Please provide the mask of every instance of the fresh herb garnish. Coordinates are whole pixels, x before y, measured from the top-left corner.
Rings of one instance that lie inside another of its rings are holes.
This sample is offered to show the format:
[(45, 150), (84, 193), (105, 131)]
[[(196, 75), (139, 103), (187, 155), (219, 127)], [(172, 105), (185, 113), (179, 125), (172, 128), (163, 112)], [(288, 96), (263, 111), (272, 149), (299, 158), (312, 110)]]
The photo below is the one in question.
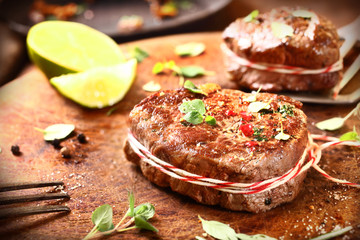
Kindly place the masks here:
[(181, 112), (187, 114), (185, 113), (194, 112), (198, 112), (202, 115), (204, 115), (206, 111), (204, 102), (202, 100), (198, 99), (194, 99), (194, 100), (184, 102), (180, 105), (179, 109)]
[(189, 42), (191, 43), (182, 44), (175, 47), (175, 53), (180, 56), (190, 56), (192, 57), (197, 56), (204, 52), (206, 47), (205, 48), (205, 44), (196, 42)]
[(253, 135), (255, 140), (258, 141), (267, 141), (268, 139), (265, 135), (261, 135), (263, 131), (263, 129), (261, 128), (253, 127), (253, 131), (254, 131)]
[[(204, 115), (206, 112), (205, 105), (203, 101), (199, 99), (195, 99), (193, 100), (184, 102), (180, 105), (179, 109), (181, 112), (187, 114), (182, 118), (186, 121), (195, 125), (202, 123), (204, 120)], [(214, 117), (210, 116), (206, 116), (204, 121), (210, 125), (216, 125), (216, 120)]]
[(264, 109), (270, 109), (270, 105), (269, 102), (251, 102), (248, 107), (248, 110), (251, 112), (258, 112)]
[(217, 221), (208, 221), (203, 219), (199, 216), (198, 216), (201, 221), (203, 229), (206, 233), (213, 237), (217, 239), (224, 240), (235, 240), (239, 239), (244, 240), (275, 240), (277, 239), (261, 234), (253, 235), (249, 235), (240, 233), (236, 233), (235, 230), (228, 225), (225, 224)]
[(296, 17), (299, 17), (307, 19), (311, 19), (314, 15), (314, 13), (306, 10), (296, 10), (292, 12), (292, 15)]
[(336, 117), (332, 118), (316, 123), (316, 127), (322, 130), (327, 130), (331, 131), (339, 129), (344, 125), (345, 121), (353, 115), (355, 115), (360, 116), (360, 102), (352, 111), (343, 118), (339, 117)]
[(356, 141), (360, 142), (360, 137), (355, 128), (355, 127), (354, 125), (353, 130), (354, 131), (348, 132), (344, 134), (340, 137), (340, 141)]
[(138, 47), (135, 47), (132, 51), (131, 55), (136, 59), (138, 63), (142, 62), (145, 58), (149, 57), (149, 54), (147, 52), (142, 49)]
[[(159, 231), (156, 228), (146, 221), (154, 216), (155, 212), (154, 206), (148, 203), (142, 204), (134, 208), (135, 201), (133, 193), (129, 192), (128, 196), (129, 204), (129, 209), (120, 221), (115, 227), (113, 224), (113, 211), (111, 205), (105, 204), (97, 208), (92, 214), (92, 221), (95, 226), (94, 227), (83, 240), (91, 239), (92, 238), (110, 234), (114, 232), (122, 232), (133, 229), (138, 228), (149, 230), (157, 232)], [(122, 224), (127, 217), (132, 217), (126, 224)], [(135, 222), (135, 226), (129, 227), (129, 226)]]
[(250, 22), (256, 19), (256, 18), (259, 14), (259, 11), (257, 10), (253, 10), (252, 12), (245, 17), (243, 19), (244, 22)]
[(48, 128), (42, 129), (35, 127), (35, 130), (42, 132), (44, 135), (44, 140), (48, 141), (52, 141), (56, 139), (63, 139), (67, 137), (75, 128), (76, 127), (72, 124), (56, 124), (52, 125), (47, 127)]
[(189, 80), (186, 80), (184, 84), (184, 88), (187, 89), (192, 92), (195, 93), (206, 95), (208, 94), (206, 93), (200, 89), (193, 83)]
[(281, 120), (280, 119), (281, 128), (280, 132), (275, 136), (275, 139), (280, 140), (288, 140), (290, 137), (290, 135), (284, 133), (283, 130), (283, 125)]
[(151, 81), (143, 85), (143, 87), (142, 87), (144, 91), (151, 92), (156, 92), (160, 90), (161, 90), (161, 86), (160, 84), (153, 81)]
[(243, 99), (243, 101), (250, 102), (255, 102), (258, 94), (261, 90), (262, 87), (260, 86), (256, 92), (252, 92), (252, 94), (246, 98)]
[(207, 71), (203, 68), (199, 66), (186, 66), (184, 67), (180, 67), (180, 69), (182, 76), (190, 78), (193, 78), (199, 76), (208, 75), (212, 75), (215, 73), (208, 71)]
[(208, 124), (213, 126), (216, 125), (216, 120), (213, 116), (207, 115), (205, 118), (205, 122), (208, 123)]
[(290, 105), (282, 105), (279, 110), (279, 113), (281, 113), (283, 118), (286, 118), (288, 116), (294, 116), (294, 106)]
[(272, 22), (271, 26), (272, 32), (274, 36), (280, 39), (284, 38), (288, 36), (293, 36), (294, 29), (290, 26), (284, 23), (278, 22)]

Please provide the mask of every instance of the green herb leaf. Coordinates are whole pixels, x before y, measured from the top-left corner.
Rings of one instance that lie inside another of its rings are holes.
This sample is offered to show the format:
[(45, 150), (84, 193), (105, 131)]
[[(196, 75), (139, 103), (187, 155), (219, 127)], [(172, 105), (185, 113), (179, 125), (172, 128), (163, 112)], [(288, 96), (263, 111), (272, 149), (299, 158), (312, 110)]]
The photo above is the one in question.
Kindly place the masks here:
[(186, 80), (184, 84), (184, 88), (189, 90), (190, 91), (194, 93), (203, 94), (207, 96), (207, 94), (200, 89), (193, 83), (189, 80)]
[(67, 137), (75, 128), (76, 127), (72, 124), (55, 124), (50, 126), (49, 126), (43, 130), (44, 129), (34, 128), (37, 130), (43, 133), (44, 135), (44, 140), (49, 141), (51, 141), (57, 139), (63, 139)]
[(324, 234), (314, 238), (310, 239), (311, 240), (324, 240), (331, 239), (344, 234), (345, 233), (351, 230), (352, 230), (352, 226), (347, 226), (349, 227), (346, 227), (342, 229), (336, 230), (329, 233)]
[(149, 54), (145, 51), (139, 48), (140, 47), (135, 47), (132, 52), (132, 55), (139, 63), (143, 61), (145, 58), (149, 57)]
[(216, 120), (213, 116), (207, 115), (205, 118), (205, 122), (210, 125), (212, 126), (216, 125)]
[(149, 203), (145, 203), (138, 206), (134, 209), (134, 212), (135, 216), (140, 216), (147, 220), (153, 217), (155, 213), (155, 209), (153, 205)]
[(318, 128), (322, 130), (330, 130), (330, 131), (339, 129), (344, 125), (345, 121), (353, 115), (360, 117), (360, 103), (358, 103), (356, 107), (349, 113), (343, 118), (339, 117), (336, 117), (319, 122), (315, 125)]
[(344, 119), (340, 117), (336, 117), (329, 119), (316, 123), (316, 127), (322, 130), (329, 130), (331, 131), (339, 129), (343, 126), (344, 122)]
[(294, 106), (290, 105), (282, 105), (280, 108), (279, 113), (281, 113), (284, 118), (288, 116), (294, 116), (294, 110), (293, 112)]
[(112, 222), (113, 213), (112, 208), (109, 204), (105, 204), (95, 209), (95, 210), (92, 214), (91, 220), (98, 230), (102, 232), (110, 230), (114, 228), (114, 226)]
[(356, 130), (354, 125), (354, 130), (350, 132), (348, 132), (344, 134), (340, 137), (340, 141), (359, 141), (360, 143), (360, 137), (358, 133), (357, 134)]
[(274, 36), (280, 39), (284, 38), (288, 36), (293, 36), (294, 29), (290, 26), (284, 23), (278, 22), (272, 22), (271, 26), (272, 32)]
[(199, 124), (203, 122), (203, 115), (200, 113), (196, 111), (190, 111), (192, 112), (188, 112), (183, 118), (185, 120), (190, 123), (194, 124), (195, 125)]
[(153, 81), (151, 81), (143, 85), (142, 89), (145, 91), (150, 92), (156, 92), (160, 90), (161, 90), (161, 86), (160, 84)]
[(256, 92), (252, 92), (252, 94), (246, 98), (242, 99), (245, 101), (248, 102), (255, 102), (256, 100), (257, 95), (261, 90), (262, 87), (260, 86)]
[(205, 232), (215, 238), (222, 240), (237, 240), (236, 231), (229, 226), (223, 223), (216, 221), (209, 221), (202, 219), (199, 215), (199, 218), (201, 221), (203, 229)]
[(244, 22), (250, 22), (254, 20), (259, 14), (259, 11), (258, 10), (254, 10), (244, 18), (243, 19)]
[(134, 218), (135, 222), (135, 226), (138, 228), (154, 231), (154, 232), (158, 232), (158, 229), (157, 229), (151, 224), (146, 221), (144, 217), (140, 216), (135, 216)]
[(270, 104), (266, 102), (251, 102), (248, 107), (248, 110), (251, 112), (258, 112), (264, 109), (270, 109)]
[(127, 215), (133, 217), (134, 215), (134, 209), (135, 199), (133, 194), (130, 190), (128, 193), (129, 209)]
[(307, 19), (311, 19), (314, 15), (314, 13), (310, 11), (304, 10), (296, 10), (292, 12), (292, 15), (296, 17), (299, 17)]
[(197, 66), (188, 66), (184, 67), (181, 67), (180, 69), (181, 73), (184, 77), (193, 78), (197, 76), (200, 76), (205, 74), (205, 69), (201, 67)]
[(250, 235), (239, 233), (238, 233), (235, 235), (239, 238), (237, 239), (244, 240), (278, 240), (275, 238), (273, 238), (263, 234)]
[(199, 236), (195, 236), (195, 239), (198, 240), (207, 240), (204, 238)]
[(204, 102), (202, 100), (198, 99), (194, 99), (194, 100), (184, 102), (180, 105), (179, 109), (182, 113), (197, 112), (201, 115), (204, 115), (206, 111)]
[(153, 68), (152, 71), (153, 74), (158, 74), (164, 71), (164, 64), (161, 62), (157, 62), (157, 64), (156, 62)]
[(286, 134), (282, 131), (278, 133), (275, 137), (275, 139), (280, 140), (288, 140), (290, 137), (290, 135)]
[(206, 47), (205, 48), (205, 44), (196, 42), (191, 42), (185, 44), (179, 45), (175, 47), (175, 53), (180, 56), (193, 56), (191, 57), (197, 56), (204, 52)]

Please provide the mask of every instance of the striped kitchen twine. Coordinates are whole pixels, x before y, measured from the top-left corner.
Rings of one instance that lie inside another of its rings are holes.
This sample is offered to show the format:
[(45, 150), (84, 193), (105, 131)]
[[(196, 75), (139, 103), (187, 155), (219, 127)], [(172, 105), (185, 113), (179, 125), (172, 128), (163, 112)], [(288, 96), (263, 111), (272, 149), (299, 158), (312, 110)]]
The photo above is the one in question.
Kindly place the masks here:
[(230, 50), (224, 42), (220, 46), (224, 54), (240, 65), (250, 68), (272, 72), (282, 73), (289, 74), (298, 75), (313, 74), (317, 74), (340, 71), (343, 67), (343, 62), (341, 58), (336, 62), (328, 67), (317, 69), (309, 69), (298, 67), (277, 64), (259, 63), (252, 62), (235, 54), (231, 49)]
[[(222, 191), (237, 194), (252, 194), (264, 192), (277, 187), (289, 181), (312, 167), (325, 177), (331, 181), (351, 186), (360, 188), (360, 184), (352, 183), (345, 180), (338, 179), (329, 175), (318, 166), (321, 156), (322, 150), (329, 147), (337, 145), (343, 145), (360, 147), (360, 142), (350, 141), (341, 141), (337, 138), (318, 135), (314, 135), (308, 134), (309, 143), (300, 159), (293, 168), (289, 170), (281, 176), (253, 183), (242, 183), (230, 182), (209, 178), (188, 172), (182, 169), (176, 167), (156, 157), (137, 140), (133, 134), (129, 130), (128, 135), (128, 141), (131, 147), (134, 151), (141, 159), (143, 161), (149, 164), (169, 176), (183, 181), (202, 186), (213, 188)], [(317, 140), (330, 141), (319, 146), (312, 140)]]

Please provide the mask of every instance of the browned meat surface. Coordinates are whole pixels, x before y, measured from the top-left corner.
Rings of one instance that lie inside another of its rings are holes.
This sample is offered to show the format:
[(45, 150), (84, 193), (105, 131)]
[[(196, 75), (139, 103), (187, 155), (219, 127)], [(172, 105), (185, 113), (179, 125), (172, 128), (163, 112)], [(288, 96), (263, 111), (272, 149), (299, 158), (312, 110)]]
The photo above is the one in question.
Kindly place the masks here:
[[(226, 45), (235, 53), (239, 56), (254, 62), (286, 65), (311, 69), (317, 69), (327, 67), (333, 64), (339, 60), (339, 50), (340, 44), (338, 35), (335, 27), (329, 20), (322, 16), (315, 14), (313, 18), (296, 17), (292, 15), (294, 8), (280, 8), (264, 13), (260, 13), (253, 21), (247, 22), (241, 17), (229, 25), (223, 32), (223, 39)], [(280, 91), (284, 90), (297, 91), (317, 91), (331, 88), (339, 81), (341, 76), (339, 71), (329, 73), (302, 75), (294, 75), (270, 72), (242, 67), (235, 63), (231, 58), (227, 58), (226, 63), (231, 79), (237, 82), (239, 86), (251, 89), (258, 89), (261, 85), (263, 90), (270, 91)], [(283, 23), (293, 28), (293, 36), (288, 36), (281, 39), (274, 35), (271, 26), (273, 22)]]
[[(142, 101), (131, 111), (129, 119), (130, 129), (136, 138), (157, 157), (189, 172), (216, 179), (237, 182), (253, 182), (267, 179), (281, 175), (294, 166), (305, 150), (307, 143), (306, 115), (300, 110), (301, 103), (284, 96), (279, 96), (274, 94), (260, 93), (256, 94), (256, 102), (270, 102), (270, 109), (253, 112), (249, 112), (249, 103), (246, 98), (254, 94), (245, 93), (237, 90), (229, 90), (207, 85), (208, 95), (196, 94), (186, 89), (170, 90), (152, 95)], [(127, 142), (125, 151), (129, 160), (139, 165), (144, 175), (151, 181), (160, 186), (170, 186), (172, 190), (189, 196), (199, 202), (212, 205), (220, 205), (228, 209), (256, 212), (270, 209), (280, 204), (294, 199), (298, 192), (305, 174), (299, 176), (289, 182), (269, 191), (250, 195), (232, 194), (178, 180), (170, 177), (144, 162), (135, 154)], [(212, 126), (204, 122), (197, 125), (189, 124), (183, 120), (184, 114), (180, 112), (179, 107), (183, 102), (195, 99), (201, 99), (206, 105), (206, 114), (214, 116), (216, 120), (216, 125)], [(278, 140), (274, 138), (279, 132), (281, 127), (281, 121), (285, 133), (291, 136), (288, 140)]]

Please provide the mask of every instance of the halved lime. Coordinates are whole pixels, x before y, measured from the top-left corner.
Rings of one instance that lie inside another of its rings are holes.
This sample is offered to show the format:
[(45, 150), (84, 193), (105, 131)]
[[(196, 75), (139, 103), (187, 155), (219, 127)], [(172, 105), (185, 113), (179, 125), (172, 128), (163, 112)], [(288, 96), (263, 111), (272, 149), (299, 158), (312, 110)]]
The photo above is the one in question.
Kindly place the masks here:
[(130, 88), (135, 78), (136, 72), (137, 62), (134, 58), (129, 61), (108, 67), (97, 67), (83, 72), (68, 74), (57, 77), (51, 78), (50, 82), (62, 95), (86, 107), (93, 108), (101, 108), (112, 105), (123, 99)]
[(43, 71), (48, 78), (68, 73), (78, 72), (101, 66), (108, 66), (115, 65), (121, 62), (126, 61), (119, 47), (113, 39), (97, 30), (80, 23), (63, 21), (45, 21), (35, 25), (30, 29), (26, 39), (30, 59)]

